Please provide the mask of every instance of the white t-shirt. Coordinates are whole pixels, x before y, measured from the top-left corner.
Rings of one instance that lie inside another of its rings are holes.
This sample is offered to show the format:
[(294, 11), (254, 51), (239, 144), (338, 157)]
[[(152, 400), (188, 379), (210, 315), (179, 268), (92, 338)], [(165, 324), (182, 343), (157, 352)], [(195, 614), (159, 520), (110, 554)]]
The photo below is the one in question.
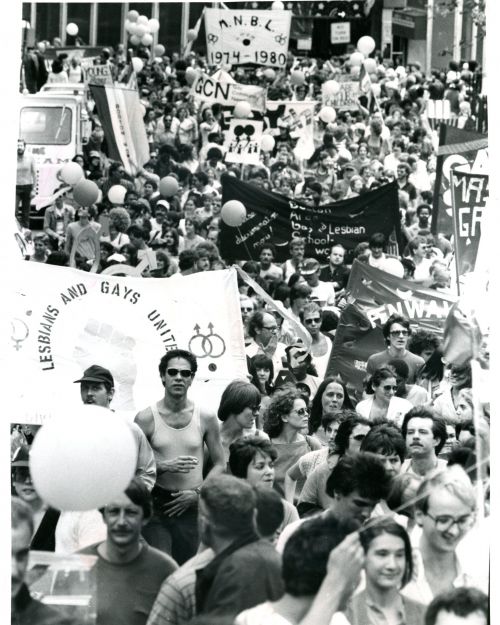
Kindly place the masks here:
[(292, 625), (291, 621), (276, 613), (271, 602), (265, 602), (242, 612), (235, 618), (235, 625)]

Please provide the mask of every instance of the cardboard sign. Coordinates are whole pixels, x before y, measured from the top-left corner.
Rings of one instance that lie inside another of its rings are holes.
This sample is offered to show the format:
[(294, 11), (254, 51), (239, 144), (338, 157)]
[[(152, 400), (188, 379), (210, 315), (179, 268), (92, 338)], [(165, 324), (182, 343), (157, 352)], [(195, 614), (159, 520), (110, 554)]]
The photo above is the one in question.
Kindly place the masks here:
[(262, 137), (263, 122), (244, 119), (233, 119), (230, 124), (230, 128), (226, 135), (226, 140), (224, 146), (226, 150), (225, 158), (226, 162), (250, 164), (259, 164), (260, 160), (260, 145)]
[(357, 109), (359, 102), (359, 96), (362, 95), (360, 87), (359, 79), (357, 80), (349, 80), (341, 82), (339, 80), (340, 90), (336, 95), (326, 95), (323, 91), (322, 96), (322, 101), (323, 105), (335, 108), (337, 112), (342, 111)]
[(288, 128), (291, 137), (298, 140), (294, 150), (295, 158), (302, 159), (309, 159), (315, 151), (313, 126), (315, 103), (304, 101), (268, 101), (267, 106), (267, 113), (271, 127), (284, 126)]
[(351, 33), (350, 22), (333, 22), (332, 24), (331, 22), (330, 41), (332, 44), (336, 44), (351, 43)]
[(248, 102), (253, 110), (263, 113), (266, 109), (266, 90), (260, 87), (235, 83), (222, 82), (206, 75), (202, 74), (196, 79), (191, 88), (190, 95), (205, 102), (217, 102), (229, 106), (234, 106), (237, 102), (242, 101)]
[(98, 84), (105, 85), (103, 84), (113, 85), (113, 80), (111, 74), (111, 68), (107, 65), (91, 65), (84, 68), (84, 78), (85, 82), (94, 84)]
[(282, 67), (286, 66), (292, 12), (275, 10), (271, 11), (259, 10), (234, 10), (209, 8), (205, 12), (205, 22), (207, 49), (207, 57), (209, 65), (229, 64), (238, 65), (249, 63), (274, 67)]

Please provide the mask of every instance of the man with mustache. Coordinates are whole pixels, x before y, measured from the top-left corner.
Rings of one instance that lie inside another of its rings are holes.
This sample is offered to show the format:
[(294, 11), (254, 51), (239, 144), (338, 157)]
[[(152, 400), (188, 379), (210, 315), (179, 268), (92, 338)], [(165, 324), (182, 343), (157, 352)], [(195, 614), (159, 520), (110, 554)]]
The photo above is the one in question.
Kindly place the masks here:
[(410, 472), (422, 479), (436, 469), (445, 469), (446, 461), (437, 457), (446, 441), (447, 436), (445, 423), (440, 419), (432, 409), (422, 406), (412, 408), (405, 416), (402, 425), (402, 432), (410, 458), (403, 463), (401, 472)]

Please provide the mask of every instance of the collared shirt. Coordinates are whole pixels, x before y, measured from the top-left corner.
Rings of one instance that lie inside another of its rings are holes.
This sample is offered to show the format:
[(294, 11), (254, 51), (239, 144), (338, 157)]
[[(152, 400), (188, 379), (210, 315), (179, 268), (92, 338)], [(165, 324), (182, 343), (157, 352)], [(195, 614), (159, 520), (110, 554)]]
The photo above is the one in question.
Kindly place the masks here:
[(196, 571), (203, 568), (213, 559), (215, 555), (212, 549), (206, 549), (187, 561), (165, 581), (161, 587), (148, 619), (147, 625), (183, 625), (196, 615), (196, 598), (195, 594), (196, 576)]
[(397, 620), (389, 620), (383, 610), (365, 593), (365, 599), (369, 622), (365, 625), (405, 625), (406, 620), (405, 617), (405, 613), (401, 596), (398, 594), (397, 601)]

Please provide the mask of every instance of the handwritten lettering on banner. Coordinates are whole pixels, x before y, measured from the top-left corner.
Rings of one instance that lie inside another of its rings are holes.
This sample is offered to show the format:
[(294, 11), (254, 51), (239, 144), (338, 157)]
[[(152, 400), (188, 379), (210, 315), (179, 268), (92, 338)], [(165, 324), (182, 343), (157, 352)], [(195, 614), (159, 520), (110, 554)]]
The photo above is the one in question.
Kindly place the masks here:
[(108, 65), (89, 65), (83, 68), (84, 72), (85, 82), (87, 83), (91, 82), (94, 84), (106, 84), (113, 85), (113, 81), (110, 68)]
[(238, 65), (248, 63), (276, 67), (282, 67), (286, 66), (292, 11), (234, 10), (210, 8), (205, 10), (205, 22), (207, 49), (207, 56), (209, 65), (215, 65), (227, 63)]
[(287, 127), (291, 137), (298, 139), (294, 149), (295, 156), (300, 159), (306, 159), (311, 157), (314, 152), (314, 146), (313, 123), (315, 106), (314, 102), (306, 102), (298, 101), (294, 102), (282, 101), (270, 101), (267, 102), (267, 116), (272, 128), (276, 127), (280, 125)]
[(345, 81), (339, 81), (340, 91), (334, 95), (328, 95), (323, 92), (322, 95), (322, 105), (334, 107), (337, 111), (342, 111), (356, 109), (358, 108), (359, 101), (359, 97), (361, 95), (359, 80), (354, 81), (350, 80)]
[(266, 91), (264, 88), (250, 85), (244, 85), (236, 83), (231, 83), (221, 82), (212, 78), (205, 74), (197, 77), (191, 88), (190, 95), (205, 102), (215, 102), (223, 104), (227, 106), (233, 106), (240, 101), (247, 101), (253, 110), (263, 113), (266, 109)]
[(481, 224), (489, 193), (489, 181), (488, 176), (454, 169), (451, 173), (451, 189), (452, 193), (455, 246), (455, 254), (458, 275), (461, 276), (474, 271), (481, 237)]
[(263, 122), (244, 119), (233, 119), (230, 124), (229, 130), (226, 135), (226, 140), (224, 146), (226, 150), (225, 158), (226, 162), (250, 164), (259, 164), (260, 151), (260, 147), (262, 136)]

